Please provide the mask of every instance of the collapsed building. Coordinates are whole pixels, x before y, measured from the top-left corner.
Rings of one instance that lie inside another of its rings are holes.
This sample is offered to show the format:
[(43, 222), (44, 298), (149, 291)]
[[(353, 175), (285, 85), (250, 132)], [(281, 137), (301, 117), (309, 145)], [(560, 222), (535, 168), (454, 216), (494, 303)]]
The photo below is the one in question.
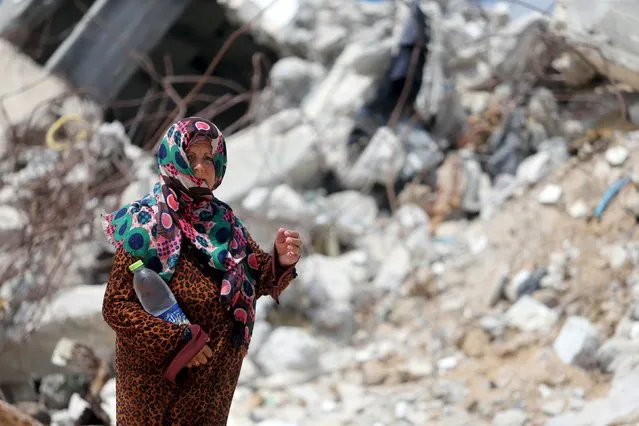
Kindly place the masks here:
[[(322, 415), (332, 424), (466, 424), (583, 423), (597, 415), (601, 424), (630, 418), (638, 410), (628, 391), (636, 387), (634, 289), (638, 258), (632, 241), (637, 213), (631, 167), (636, 161), (638, 51), (631, 41), (637, 13), (629, 3), (562, 0), (553, 9), (515, 14), (505, 3), (483, 8), (470, 1), (359, 2), (154, 0), (145, 1), (0, 2), (0, 45), (3, 70), (0, 85), (0, 231), (2, 242), (0, 265), (0, 387), (5, 399), (44, 423), (65, 424), (113, 421), (113, 382), (107, 371), (114, 337), (101, 318), (101, 299), (112, 253), (101, 237), (96, 216), (149, 190), (156, 176), (152, 151), (158, 132), (177, 115), (203, 114), (216, 121), (228, 136), (230, 167), (218, 195), (238, 209), (259, 242), (269, 245), (276, 227), (283, 223), (301, 229), (309, 246), (300, 268), (300, 276), (277, 309), (263, 300), (255, 341), (244, 368), (232, 421), (243, 426), (278, 419), (301, 425), (321, 424)], [(90, 348), (101, 368), (77, 371), (54, 355), (60, 342)], [(531, 358), (539, 363), (519, 378), (512, 372)], [(280, 341), (298, 342), (282, 354)], [(87, 382), (100, 390), (87, 393)]]

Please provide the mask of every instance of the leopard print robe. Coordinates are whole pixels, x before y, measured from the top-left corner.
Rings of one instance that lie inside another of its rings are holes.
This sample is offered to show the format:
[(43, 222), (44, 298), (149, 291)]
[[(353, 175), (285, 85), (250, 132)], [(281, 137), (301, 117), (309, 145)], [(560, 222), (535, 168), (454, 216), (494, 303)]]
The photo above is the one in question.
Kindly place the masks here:
[[(213, 356), (205, 366), (182, 368), (204, 344), (202, 336), (185, 340), (185, 325), (176, 325), (159, 319), (144, 311), (134, 292), (132, 284), (133, 275), (127, 267), (138, 260), (120, 249), (116, 253), (103, 304), (103, 318), (116, 333), (116, 390), (118, 426), (222, 426), (227, 424), (227, 419), (246, 349), (234, 349), (231, 345), (232, 322), (219, 299), (220, 281), (213, 268), (207, 269), (191, 248), (184, 251), (177, 265), (170, 287), (189, 320), (200, 327), (204, 338), (208, 337)], [(270, 295), (276, 298), (296, 276), (294, 265), (288, 268), (279, 267), (276, 257), (261, 250), (255, 241), (249, 238), (250, 248), (257, 255), (260, 274), (256, 286), (257, 297)], [(167, 366), (175, 367), (177, 363), (179, 373), (174, 383), (166, 378)]]

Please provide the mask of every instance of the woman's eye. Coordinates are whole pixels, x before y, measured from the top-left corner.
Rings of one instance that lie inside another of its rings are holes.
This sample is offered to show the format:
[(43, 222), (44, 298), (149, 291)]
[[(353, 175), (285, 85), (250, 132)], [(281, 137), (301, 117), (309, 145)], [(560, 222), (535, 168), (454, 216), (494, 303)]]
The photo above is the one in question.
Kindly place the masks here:
[(213, 158), (212, 157), (208, 157), (207, 156), (206, 161), (213, 162)]

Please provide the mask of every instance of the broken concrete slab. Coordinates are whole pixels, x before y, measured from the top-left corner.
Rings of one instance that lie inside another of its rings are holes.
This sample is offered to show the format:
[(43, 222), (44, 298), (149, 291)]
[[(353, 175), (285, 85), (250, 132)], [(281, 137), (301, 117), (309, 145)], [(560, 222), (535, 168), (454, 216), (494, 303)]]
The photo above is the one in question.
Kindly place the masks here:
[(366, 45), (359, 43), (354, 43), (347, 46), (338, 58), (328, 75), (320, 85), (306, 98), (302, 107), (305, 116), (312, 120), (316, 121), (322, 117), (353, 113), (357, 107), (362, 105), (374, 87), (374, 77), (360, 74), (352, 71), (359, 58), (363, 53), (368, 51)]
[(639, 19), (639, 10), (633, 2), (618, 1), (614, 2), (605, 2), (594, 0), (558, 0), (551, 21), (551, 28), (559, 35), (565, 38), (567, 42), (576, 48), (596, 67), (598, 72), (609, 77), (615, 81), (620, 81), (628, 84), (639, 90), (639, 46), (635, 41), (639, 36), (639, 28), (636, 23)]
[(506, 319), (509, 325), (517, 328), (523, 331), (548, 333), (554, 326), (558, 318), (558, 314), (554, 311), (543, 304), (534, 299), (528, 295), (523, 295), (506, 313)]
[(60, 372), (60, 369), (51, 363), (50, 359), (53, 351), (60, 338), (65, 337), (81, 343), (93, 348), (99, 357), (106, 359), (111, 356), (115, 343), (115, 334), (104, 321), (102, 315), (102, 302), (106, 285), (83, 285), (64, 290), (57, 294), (45, 308), (41, 318), (35, 328), (24, 342), (6, 344), (0, 353), (0, 368), (2, 380), (8, 382), (13, 381), (17, 382)]
[(568, 318), (564, 324), (560, 333), (553, 345), (555, 352), (564, 363), (578, 366), (586, 369), (594, 367), (597, 363), (597, 351), (600, 345), (599, 332), (596, 327), (585, 318), (573, 316)]
[(272, 186), (286, 181), (295, 188), (317, 178), (321, 167), (319, 151), (315, 148), (319, 136), (310, 124), (303, 123), (301, 111), (294, 109), (280, 112), (261, 123), (230, 136), (227, 140), (228, 159), (229, 163), (224, 180), (215, 195), (231, 204), (238, 202), (253, 189), (260, 186)]

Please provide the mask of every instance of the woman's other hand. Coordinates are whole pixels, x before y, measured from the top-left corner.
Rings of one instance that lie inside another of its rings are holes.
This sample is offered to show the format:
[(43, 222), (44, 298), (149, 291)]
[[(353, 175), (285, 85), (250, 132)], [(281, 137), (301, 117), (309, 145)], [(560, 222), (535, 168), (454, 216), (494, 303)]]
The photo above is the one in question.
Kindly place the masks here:
[(213, 354), (209, 346), (205, 344), (198, 354), (195, 355), (186, 365), (187, 368), (196, 367), (206, 364)]
[(302, 241), (298, 232), (290, 230), (284, 228), (280, 228), (277, 233), (275, 241), (275, 247), (280, 265), (287, 267), (296, 263), (299, 259), (301, 255), (301, 249)]

